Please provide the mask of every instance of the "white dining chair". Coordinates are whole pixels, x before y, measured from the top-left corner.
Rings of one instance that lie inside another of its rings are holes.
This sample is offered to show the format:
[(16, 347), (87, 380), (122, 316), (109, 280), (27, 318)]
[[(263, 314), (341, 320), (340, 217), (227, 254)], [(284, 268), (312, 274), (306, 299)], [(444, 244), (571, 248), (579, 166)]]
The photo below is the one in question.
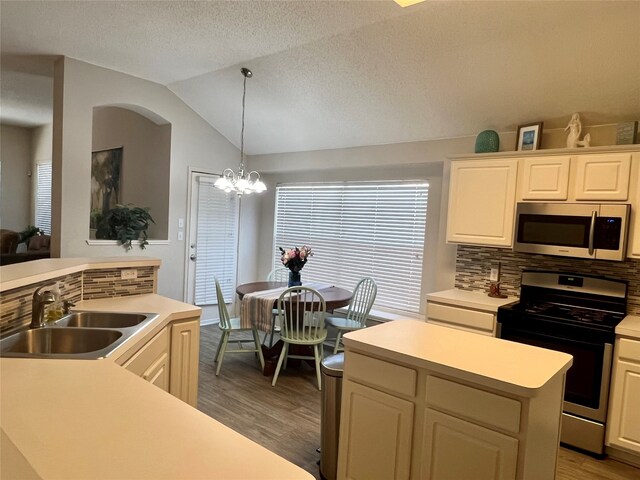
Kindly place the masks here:
[[(320, 363), (322, 356), (322, 343), (326, 340), (327, 333), (325, 322), (326, 305), (323, 297), (318, 291), (309, 287), (296, 286), (287, 289), (280, 296), (278, 300), (278, 315), (281, 328), (280, 336), (284, 344), (278, 362), (272, 383), (275, 387), (281, 369), (284, 363), (286, 369), (286, 358), (314, 359), (318, 386), (319, 391), (321, 388)], [(314, 347), (314, 355), (288, 355), (290, 344)]]
[(366, 327), (366, 321), (375, 300), (377, 293), (377, 285), (373, 278), (369, 277), (365, 277), (359, 281), (355, 288), (354, 293), (347, 310), (346, 317), (331, 316), (326, 318), (326, 324), (337, 330), (337, 335), (333, 352), (335, 355), (341, 349), (340, 345), (342, 334), (346, 332), (361, 329)]
[[(215, 278), (216, 289), (219, 315), (220, 319), (219, 328), (223, 332), (213, 362), (217, 362), (216, 375), (219, 375), (225, 354), (228, 353), (257, 353), (263, 371), (265, 364), (257, 329), (255, 325), (248, 328), (241, 327), (240, 318), (230, 318), (228, 312), (219, 282), (217, 278)], [(253, 340), (241, 339), (230, 339), (239, 343), (239, 349), (232, 350), (226, 349), (232, 333), (241, 332), (247, 332), (252, 331)], [(255, 349), (242, 349), (242, 343), (254, 343)]]
[(285, 267), (281, 267), (273, 269), (268, 275), (267, 281), (274, 282), (288, 282), (289, 274), (289, 269)]

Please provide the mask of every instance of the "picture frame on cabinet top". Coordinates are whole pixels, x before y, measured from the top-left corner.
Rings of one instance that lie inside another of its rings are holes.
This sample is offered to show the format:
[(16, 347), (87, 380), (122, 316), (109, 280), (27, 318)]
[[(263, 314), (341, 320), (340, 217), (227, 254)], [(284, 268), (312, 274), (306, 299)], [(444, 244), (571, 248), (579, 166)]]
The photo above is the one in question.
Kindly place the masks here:
[(531, 151), (540, 149), (542, 136), (543, 122), (534, 123), (518, 126), (515, 151)]

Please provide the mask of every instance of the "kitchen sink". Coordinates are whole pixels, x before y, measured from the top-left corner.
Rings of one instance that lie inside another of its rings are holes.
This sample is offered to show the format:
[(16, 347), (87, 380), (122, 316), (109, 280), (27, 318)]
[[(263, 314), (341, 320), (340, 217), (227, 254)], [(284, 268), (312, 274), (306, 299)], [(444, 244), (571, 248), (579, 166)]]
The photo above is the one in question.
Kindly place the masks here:
[(100, 312), (74, 312), (55, 322), (55, 326), (64, 327), (101, 328), (129, 328), (140, 324), (151, 317), (147, 314)]
[(106, 357), (150, 322), (156, 318), (158, 314), (142, 313), (102, 312), (72, 312), (49, 326), (21, 331), (0, 340), (0, 357), (63, 359), (97, 359)]
[[(63, 355), (61, 356), (96, 353), (103, 350), (113, 344), (124, 335), (121, 331), (110, 329), (83, 329), (61, 328), (41, 328), (24, 331), (8, 337), (1, 342), (3, 356), (19, 356), (24, 355), (40, 357), (40, 356)], [(6, 354), (18, 354), (16, 355), (4, 355)]]

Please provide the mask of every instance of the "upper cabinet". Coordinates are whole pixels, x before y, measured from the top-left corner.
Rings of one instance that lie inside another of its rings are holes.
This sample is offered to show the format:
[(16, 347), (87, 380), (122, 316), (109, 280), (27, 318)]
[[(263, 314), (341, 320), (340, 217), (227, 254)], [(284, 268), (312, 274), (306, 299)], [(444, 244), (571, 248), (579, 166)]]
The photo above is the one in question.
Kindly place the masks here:
[(582, 155), (575, 156), (576, 171), (575, 194), (575, 200), (626, 201), (629, 196), (629, 191), (631, 164), (631, 153), (620, 153), (618, 154)]
[(505, 247), (511, 247), (513, 243), (513, 230), (518, 162), (514, 159), (484, 159), (480, 160), (456, 160), (451, 163), (451, 176), (449, 198), (447, 229), (447, 242)]
[(571, 156), (554, 156), (552, 157), (534, 157), (521, 159), (521, 168), (522, 182), (520, 199), (525, 200), (567, 200), (568, 196), (569, 178)]

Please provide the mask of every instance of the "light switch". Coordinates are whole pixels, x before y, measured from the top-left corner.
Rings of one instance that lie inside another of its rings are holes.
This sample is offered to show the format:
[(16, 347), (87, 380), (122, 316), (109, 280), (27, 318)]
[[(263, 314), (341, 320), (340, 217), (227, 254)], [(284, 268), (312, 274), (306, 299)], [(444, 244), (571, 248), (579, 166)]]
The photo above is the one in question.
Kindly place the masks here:
[(177, 235), (178, 241), (183, 241), (184, 239), (184, 232), (181, 230), (179, 230)]
[(178, 227), (179, 229), (183, 229), (184, 227), (184, 218), (179, 218), (178, 221)]
[(489, 280), (495, 282), (499, 281), (499, 268), (491, 268), (490, 276)]

